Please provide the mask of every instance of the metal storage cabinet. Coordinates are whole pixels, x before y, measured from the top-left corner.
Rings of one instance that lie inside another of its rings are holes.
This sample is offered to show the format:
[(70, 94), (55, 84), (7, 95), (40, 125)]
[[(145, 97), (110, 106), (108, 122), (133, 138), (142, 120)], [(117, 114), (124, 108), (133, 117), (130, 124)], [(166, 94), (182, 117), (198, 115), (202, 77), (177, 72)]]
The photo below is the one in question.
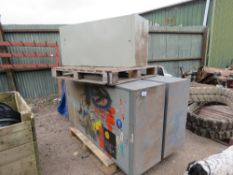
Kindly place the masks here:
[(163, 144), (162, 153), (162, 159), (165, 158), (179, 149), (184, 144), (185, 138), (185, 134), (186, 122), (188, 106), (189, 88), (190, 82), (188, 79), (184, 79), (172, 77), (168, 77), (158, 76), (157, 77), (149, 78), (147, 80), (155, 82), (165, 83), (166, 85), (166, 98), (164, 118)]
[(69, 81), (66, 82), (69, 119), (73, 124), (76, 127), (84, 133), (102, 150), (113, 158), (116, 163), (126, 174), (135, 175), (141, 174), (156, 164), (161, 160), (162, 142), (163, 122), (165, 98), (165, 84), (140, 80), (133, 82), (127, 83), (111, 87), (82, 84)]
[(144, 18), (138, 15), (129, 15), (125, 16), (107, 19), (64, 26), (60, 28), (60, 32), (62, 55), (62, 61), (63, 65), (78, 66), (84, 65), (87, 66), (111, 66), (120, 67), (147, 66), (147, 44), (149, 25), (148, 21)]

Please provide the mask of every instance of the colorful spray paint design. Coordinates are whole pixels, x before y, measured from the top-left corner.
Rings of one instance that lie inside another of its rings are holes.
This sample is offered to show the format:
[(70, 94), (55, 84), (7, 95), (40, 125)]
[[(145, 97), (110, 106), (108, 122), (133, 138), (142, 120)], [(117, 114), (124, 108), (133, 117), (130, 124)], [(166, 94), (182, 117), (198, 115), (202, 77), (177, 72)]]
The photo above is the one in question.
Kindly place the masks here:
[[(116, 158), (116, 138), (114, 134), (112, 132), (113, 126), (115, 126), (115, 116), (116, 112), (114, 107), (112, 107), (112, 101), (108, 93), (104, 88), (100, 86), (86, 85), (85, 90), (81, 104), (79, 105), (78, 112), (80, 115), (80, 122), (85, 129), (88, 134), (95, 140), (99, 143), (99, 147), (106, 151), (110, 156)], [(103, 123), (106, 123), (106, 128), (105, 128)]]
[(94, 108), (94, 112), (97, 117), (99, 117), (104, 120), (105, 120), (107, 127), (108, 130), (112, 132), (112, 127), (115, 126), (115, 114), (116, 112), (114, 107), (112, 107), (112, 102), (111, 98), (106, 90), (102, 87), (98, 86), (93, 86), (95, 87), (88, 85), (90, 86), (86, 86), (86, 99), (88, 104), (93, 104)]
[[(81, 101), (78, 105), (77, 110), (79, 114), (79, 119), (80, 123), (88, 134), (98, 143), (99, 143), (99, 147), (103, 149), (110, 156), (116, 159), (118, 152), (122, 157), (124, 154), (124, 137), (122, 129), (123, 129), (123, 125), (125, 118), (123, 107), (123, 100), (120, 96), (119, 105), (118, 117), (116, 119), (116, 114), (117, 112), (114, 106), (112, 106), (112, 100), (108, 93), (104, 88), (105, 87), (90, 85), (86, 85), (82, 97)], [(116, 136), (113, 132), (113, 127), (116, 126), (120, 131), (120, 135)]]

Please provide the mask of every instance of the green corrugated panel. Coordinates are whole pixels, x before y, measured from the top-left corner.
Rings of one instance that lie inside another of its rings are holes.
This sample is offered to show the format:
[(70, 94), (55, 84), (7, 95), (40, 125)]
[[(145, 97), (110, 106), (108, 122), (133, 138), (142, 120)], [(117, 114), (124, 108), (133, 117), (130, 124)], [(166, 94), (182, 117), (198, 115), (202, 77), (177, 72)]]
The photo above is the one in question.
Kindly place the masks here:
[(51, 70), (40, 70), (36, 71), (18, 72), (15, 75), (16, 82), (18, 89), (19, 92), (26, 98), (40, 97), (44, 97), (48, 96), (52, 94), (56, 94), (57, 92), (57, 86), (56, 79), (52, 77), (51, 72)]
[[(153, 23), (153, 24), (157, 23), (164, 27), (166, 19), (166, 18), (170, 20), (169, 21), (168, 25), (170, 26), (175, 25), (188, 26), (201, 26), (203, 22), (206, 0), (194, 0), (196, 1), (192, 1), (175, 6), (173, 6), (156, 10), (148, 12), (141, 14), (143, 16)], [(171, 21), (172, 18), (175, 18), (175, 23), (173, 24)]]
[(232, 33), (233, 25), (232, 11), (233, 7), (233, 1), (231, 0), (215, 0), (214, 3), (214, 8), (213, 19), (212, 23), (210, 40), (209, 55), (209, 60), (208, 62), (209, 66), (221, 67), (225, 67), (230, 65), (232, 63), (233, 59), (233, 50), (232, 45), (233, 37)]

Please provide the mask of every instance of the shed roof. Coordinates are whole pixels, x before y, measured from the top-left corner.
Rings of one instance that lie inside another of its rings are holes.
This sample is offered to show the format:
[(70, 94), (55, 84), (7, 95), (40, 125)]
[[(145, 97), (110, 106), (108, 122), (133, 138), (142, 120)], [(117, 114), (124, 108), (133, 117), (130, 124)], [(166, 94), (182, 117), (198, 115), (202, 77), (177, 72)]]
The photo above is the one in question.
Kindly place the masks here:
[(182, 5), (187, 4), (193, 1), (198, 1), (196, 0), (182, 0), (184, 1), (173, 4), (161, 7), (149, 10), (145, 11), (144, 11), (140, 13), (141, 15), (144, 14), (159, 10), (173, 7)]

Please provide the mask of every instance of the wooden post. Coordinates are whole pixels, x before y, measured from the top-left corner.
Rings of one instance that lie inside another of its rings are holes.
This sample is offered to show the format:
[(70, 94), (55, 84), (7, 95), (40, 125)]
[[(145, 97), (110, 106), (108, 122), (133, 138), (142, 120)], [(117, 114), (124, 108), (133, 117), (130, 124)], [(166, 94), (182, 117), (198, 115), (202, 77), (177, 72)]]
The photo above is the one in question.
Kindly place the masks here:
[[(13, 71), (12, 69), (6, 69), (5, 71), (6, 73), (8, 86), (10, 91), (16, 91), (17, 89), (16, 83), (14, 78)], [(4, 33), (3, 31), (1, 21), (0, 23), (0, 41), (4, 41)], [(11, 64), (11, 62), (10, 58), (2, 58), (2, 63), (5, 64)], [(0, 52), (8, 52), (7, 49), (7, 47), (0, 47)]]
[(209, 41), (208, 36), (208, 28), (206, 27), (203, 32), (202, 38), (203, 36), (202, 41), (202, 46), (201, 61), (201, 65), (204, 66), (207, 64), (207, 59), (206, 61), (207, 57), (208, 45), (208, 39)]

